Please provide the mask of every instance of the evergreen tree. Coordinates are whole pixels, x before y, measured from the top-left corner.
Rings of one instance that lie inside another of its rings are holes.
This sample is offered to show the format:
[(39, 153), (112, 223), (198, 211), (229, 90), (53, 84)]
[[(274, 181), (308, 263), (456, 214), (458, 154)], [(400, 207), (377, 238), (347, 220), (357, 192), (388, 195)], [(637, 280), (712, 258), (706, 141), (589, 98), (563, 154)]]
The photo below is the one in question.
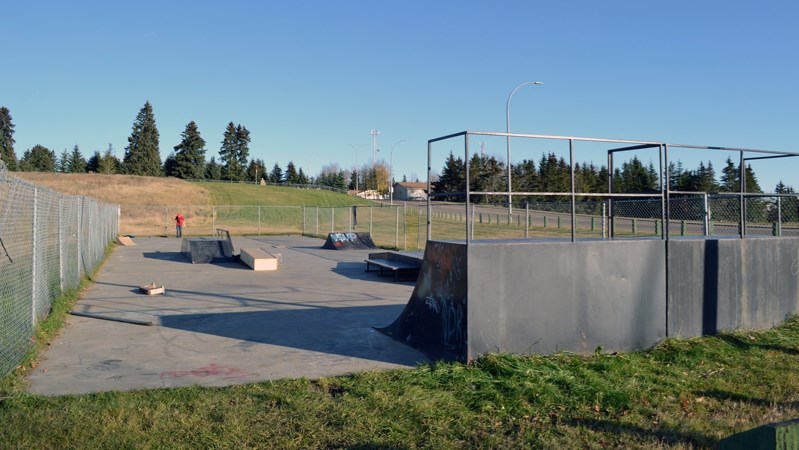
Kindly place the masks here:
[(240, 167), (246, 167), (249, 159), (249, 145), (251, 141), (250, 135), (250, 131), (244, 127), (239, 124), (236, 128), (236, 153), (239, 160)]
[(247, 180), (253, 180), (256, 184), (260, 183), (261, 179), (265, 179), (268, 178), (268, 174), (266, 172), (264, 161), (260, 159), (251, 159), (247, 169)]
[(159, 136), (151, 104), (148, 100), (140, 110), (134, 122), (132, 132), (128, 140), (128, 145), (125, 150), (123, 165), (125, 173), (134, 175), (151, 176), (162, 176), (162, 169), (159, 145)]
[(298, 174), (295, 166), (293, 161), (289, 161), (285, 172), (284, 179), (287, 184), (298, 184)]
[(284, 181), (283, 172), (281, 168), (278, 164), (279, 163), (275, 163), (271, 172), (269, 176), (270, 182), (275, 183), (283, 183)]
[(750, 165), (747, 165), (745, 171), (746, 180), (745, 181), (745, 186), (746, 192), (751, 193), (761, 193), (763, 192), (760, 187), (756, 176)]
[(207, 163), (205, 171), (205, 178), (209, 180), (222, 180), (222, 166), (216, 162), (215, 157), (212, 156), (209, 162)]
[[(465, 164), (462, 158), (455, 157), (451, 151), (446, 161), (440, 177), (437, 181), (433, 182), (431, 188), (435, 194), (451, 193), (455, 194), (465, 192), (466, 188), (465, 173)], [(459, 195), (440, 197), (444, 200), (457, 199)]]
[(657, 191), (657, 176), (651, 163), (649, 169), (645, 168), (636, 155), (632, 160), (622, 164), (621, 175), (621, 181), (620, 192), (631, 193), (648, 193)]
[[(775, 213), (771, 221), (775, 223), (778, 219), (781, 223), (790, 222), (795, 222), (799, 221), (799, 197), (794, 195), (790, 196), (784, 196), (780, 198), (780, 207), (778, 212), (776, 207), (771, 209)], [(781, 179), (776, 186), (774, 192), (780, 194), (795, 194), (794, 187), (785, 185)], [(779, 212), (779, 216), (775, 215)]]
[(56, 171), (62, 173), (68, 173), (69, 171), (68, 167), (69, 159), (69, 153), (65, 148), (58, 159), (57, 157)]
[(184, 179), (200, 179), (204, 178), (206, 165), (205, 161), (206, 143), (202, 138), (195, 122), (191, 121), (185, 128), (181, 135), (182, 139), (180, 143), (173, 147), (176, 153), (174, 156), (174, 167), (172, 176)]
[(305, 174), (301, 166), (299, 169), (297, 179), (298, 177), (298, 184), (303, 184), (301, 185), (310, 184), (307, 182), (309, 182), (308, 178)]
[[(570, 190), (570, 175), (568, 165), (563, 158), (558, 159), (554, 153), (550, 153), (542, 156), (539, 164), (540, 190), (544, 192), (566, 192)], [(547, 198), (552, 201), (552, 196)]]
[(246, 175), (246, 167), (248, 162), (249, 154), (250, 132), (245, 128), (240, 125), (236, 126), (231, 121), (226, 128), (224, 135), (220, 152), (220, 158), (223, 168), (222, 175), (225, 180), (241, 181), (245, 179)]
[(87, 172), (99, 173), (100, 161), (102, 157), (101, 153), (97, 150), (95, 150), (91, 157), (87, 160)]
[(20, 160), (19, 167), (22, 171), (55, 172), (57, 159), (55, 152), (37, 144), (31, 149), (25, 151), (22, 160)]
[(0, 158), (5, 164), (8, 170), (13, 171), (18, 170), (16, 154), (14, 150), (14, 145), (15, 141), (13, 137), (15, 127), (12, 121), (12, 117), (8, 108), (4, 106), (0, 108)]
[(164, 161), (163, 171), (166, 177), (178, 177), (178, 167), (176, 157), (174, 152), (170, 152), (170, 153)]
[(73, 148), (66, 165), (65, 171), (69, 173), (86, 173), (87, 162), (80, 151), (77, 143)]
[(99, 161), (99, 164), (97, 170), (98, 173), (107, 174), (113, 174), (118, 173), (121, 163), (119, 159), (114, 155), (113, 150), (112, 144), (109, 143), (107, 150), (103, 154)]
[(725, 166), (722, 170), (722, 174), (720, 180), (720, 190), (728, 192), (740, 192), (740, 171), (736, 165), (733, 162), (729, 156), (725, 162)]
[(357, 171), (357, 167), (350, 175), (350, 181), (348, 187), (349, 190), (358, 190), (360, 187), (358, 169)]

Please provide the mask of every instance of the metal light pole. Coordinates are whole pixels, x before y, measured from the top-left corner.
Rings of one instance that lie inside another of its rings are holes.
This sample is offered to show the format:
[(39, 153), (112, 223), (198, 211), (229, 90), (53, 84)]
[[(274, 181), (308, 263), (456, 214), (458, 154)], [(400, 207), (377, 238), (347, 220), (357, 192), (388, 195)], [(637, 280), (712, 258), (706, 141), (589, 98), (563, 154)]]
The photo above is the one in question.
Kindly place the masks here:
[(376, 129), (372, 129), (370, 132), (371, 135), (373, 140), (372, 159), (372, 169), (374, 169), (376, 157), (376, 152), (380, 150), (377, 149), (377, 136), (380, 135), (380, 131)]
[(393, 205), (393, 151), (396, 146), (400, 143), (409, 141), (406, 139), (402, 139), (395, 143), (392, 147), (390, 153), (389, 177), (389, 187), (390, 205)]
[(511, 100), (516, 91), (526, 85), (541, 85), (544, 83), (540, 81), (530, 81), (519, 84), (512, 90), (508, 97), (506, 105), (506, 132), (507, 136), (506, 135), (507, 158), (508, 192), (508, 211), (509, 221), (512, 214), (512, 183), (511, 176), (512, 169), (511, 164), (510, 135), (510, 106)]

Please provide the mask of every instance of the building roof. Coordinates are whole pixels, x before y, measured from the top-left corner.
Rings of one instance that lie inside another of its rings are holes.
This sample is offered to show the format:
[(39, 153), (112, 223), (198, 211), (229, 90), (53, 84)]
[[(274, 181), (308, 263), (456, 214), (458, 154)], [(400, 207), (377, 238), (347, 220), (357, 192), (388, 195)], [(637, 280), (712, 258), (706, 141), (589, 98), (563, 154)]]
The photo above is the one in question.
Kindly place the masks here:
[(412, 182), (397, 182), (399, 183), (394, 183), (407, 189), (421, 189), (426, 190), (427, 188), (427, 183), (425, 182), (414, 183)]

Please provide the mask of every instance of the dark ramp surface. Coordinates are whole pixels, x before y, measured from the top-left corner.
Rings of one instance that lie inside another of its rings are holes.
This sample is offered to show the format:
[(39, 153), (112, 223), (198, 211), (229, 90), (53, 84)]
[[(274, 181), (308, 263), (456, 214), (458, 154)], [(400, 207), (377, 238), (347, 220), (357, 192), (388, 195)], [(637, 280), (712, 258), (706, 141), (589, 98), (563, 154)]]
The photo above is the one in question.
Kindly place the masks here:
[(322, 248), (336, 250), (363, 249), (372, 249), (377, 248), (373, 241), (369, 232), (347, 232), (343, 233), (329, 233), (327, 238)]
[(408, 303), (398, 318), (390, 325), (377, 330), (424, 352), (432, 359), (465, 360), (466, 350), (467, 281), (466, 276), (466, 245), (428, 241), (416, 285)]
[(221, 238), (199, 237), (193, 238), (184, 238), (181, 245), (181, 253), (193, 264), (209, 263), (215, 260), (229, 260), (232, 256), (232, 246), (227, 239)]

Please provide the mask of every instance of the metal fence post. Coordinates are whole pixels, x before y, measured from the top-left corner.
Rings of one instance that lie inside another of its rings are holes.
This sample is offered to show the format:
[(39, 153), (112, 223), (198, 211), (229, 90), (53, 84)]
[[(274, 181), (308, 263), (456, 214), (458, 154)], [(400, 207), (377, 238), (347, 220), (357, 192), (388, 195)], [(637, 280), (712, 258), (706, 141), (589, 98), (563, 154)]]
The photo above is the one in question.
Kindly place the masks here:
[(775, 236), (781, 236), (781, 226), (782, 218), (781, 201), (781, 197), (777, 196), (777, 218), (775, 232), (776, 230)]
[(302, 235), (304, 236), (306, 233), (306, 220), (305, 222), (306, 214), (306, 209), (305, 205), (302, 205)]
[(420, 247), (420, 244), (419, 239), (420, 241), (421, 220), (421, 204), (417, 209), (417, 236), (416, 247), (417, 251)]
[(333, 207), (331, 207), (331, 233), (335, 232), (334, 227), (335, 219), (334, 214), (335, 208)]
[(404, 201), (403, 204), (403, 235), (404, 239), (403, 246), (403, 250), (407, 250), (407, 221), (408, 217), (407, 212), (407, 205)]
[(260, 237), (261, 233), (261, 207), (259, 204), (258, 209), (258, 234)]
[(369, 230), (370, 234), (372, 233), (373, 221), (373, 206), (370, 206), (370, 215), (369, 226)]
[(212, 227), (211, 234), (213, 235), (215, 232), (216, 227), (215, 223), (216, 217), (216, 208), (214, 205), (212, 208)]
[(167, 207), (164, 207), (164, 215), (163, 213), (164, 222), (163, 220), (164, 226), (164, 236), (170, 236), (168, 235), (167, 224)]
[(529, 228), (530, 224), (529, 209), (529, 203), (525, 203), (525, 219), (526, 217), (525, 226), (525, 239), (529, 238)]
[(58, 225), (59, 243), (58, 247), (59, 267), (59, 286), (60, 292), (64, 293), (64, 277), (65, 269), (64, 264), (65, 254), (64, 248), (66, 237), (64, 236), (65, 228), (63, 224), (63, 196), (59, 195), (58, 210)]
[(709, 221), (710, 213), (708, 205), (708, 194), (703, 192), (703, 202), (702, 206), (703, 226), (704, 236), (710, 236), (710, 226)]
[(318, 237), (319, 233), (319, 208), (320, 207), (316, 206), (316, 233), (315, 233)]
[(606, 202), (602, 202), (602, 221), (601, 225), (602, 231), (602, 238), (605, 239), (607, 238), (607, 204)]
[(399, 209), (398, 206), (395, 210), (396, 219), (395, 226), (395, 248), (399, 249), (398, 243), (399, 215)]
[(36, 313), (38, 297), (36, 288), (38, 271), (37, 268), (38, 257), (37, 259), (38, 239), (38, 234), (37, 230), (38, 226), (38, 188), (33, 188), (33, 195), (32, 240), (32, 263), (31, 272), (32, 276), (31, 307), (31, 328), (35, 327), (36, 323)]

